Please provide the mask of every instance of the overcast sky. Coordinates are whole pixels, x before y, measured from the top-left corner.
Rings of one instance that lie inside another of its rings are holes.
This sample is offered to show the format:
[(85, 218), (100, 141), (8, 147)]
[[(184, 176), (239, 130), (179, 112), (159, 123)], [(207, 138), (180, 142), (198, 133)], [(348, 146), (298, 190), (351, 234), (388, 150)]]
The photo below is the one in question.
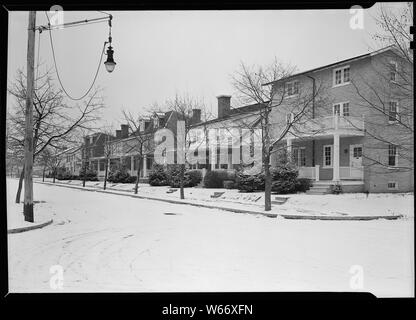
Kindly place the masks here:
[[(175, 92), (186, 93), (204, 100), (207, 107), (216, 113), (216, 96), (220, 94), (234, 94), (229, 76), (238, 68), (240, 62), (263, 65), (271, 62), (275, 56), (281, 61), (295, 65), (301, 71), (338, 61), (368, 52), (377, 47), (371, 36), (377, 29), (373, 16), (377, 15), (378, 5), (364, 11), (364, 29), (350, 29), (350, 21), (352, 14), (347, 10), (260, 11), (144, 11), (110, 12), (113, 16), (113, 36), (114, 58), (117, 64), (115, 71), (109, 75), (102, 65), (96, 84), (103, 88), (106, 106), (103, 116), (106, 122), (120, 123), (122, 108), (137, 114), (155, 102), (161, 104), (174, 96)], [(90, 86), (98, 64), (103, 44), (108, 38), (108, 26), (106, 22), (52, 31), (57, 62), (60, 75), (66, 90), (73, 96), (81, 96)], [(18, 68), (26, 69), (28, 12), (10, 12), (9, 31), (8, 81), (12, 81)], [(53, 62), (48, 32), (40, 34), (40, 62), (52, 68)], [(105, 16), (98, 12), (64, 12), (65, 22)], [(47, 24), (44, 12), (37, 12), (37, 25)], [(37, 32), (36, 39), (36, 53), (39, 44)]]

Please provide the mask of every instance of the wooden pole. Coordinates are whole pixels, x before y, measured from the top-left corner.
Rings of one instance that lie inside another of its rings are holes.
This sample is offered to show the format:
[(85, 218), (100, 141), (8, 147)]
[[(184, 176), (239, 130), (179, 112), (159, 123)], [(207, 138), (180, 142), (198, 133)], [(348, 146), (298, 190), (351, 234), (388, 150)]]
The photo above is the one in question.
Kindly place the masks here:
[(36, 11), (29, 11), (28, 34), (27, 61), (27, 91), (25, 117), (25, 140), (24, 144), (25, 150), (24, 190), (24, 217), (25, 221), (34, 222), (33, 207), (33, 151), (33, 107), (34, 85), (34, 66), (35, 44)]

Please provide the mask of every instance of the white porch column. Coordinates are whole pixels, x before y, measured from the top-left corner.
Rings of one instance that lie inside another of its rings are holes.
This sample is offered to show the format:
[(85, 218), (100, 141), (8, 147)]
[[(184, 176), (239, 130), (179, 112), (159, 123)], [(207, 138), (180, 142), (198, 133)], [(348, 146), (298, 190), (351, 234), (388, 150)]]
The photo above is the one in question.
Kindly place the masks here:
[(144, 155), (143, 158), (143, 176), (144, 178), (147, 177), (147, 155)]
[(333, 157), (334, 161), (333, 166), (333, 181), (339, 181), (340, 179), (339, 171), (340, 161), (340, 140), (339, 133), (335, 133), (334, 136), (334, 153)]
[(320, 165), (315, 165), (315, 181), (319, 181), (319, 175), (320, 169)]
[(292, 162), (292, 139), (288, 138), (287, 139), (287, 151), (288, 161), (291, 162)]

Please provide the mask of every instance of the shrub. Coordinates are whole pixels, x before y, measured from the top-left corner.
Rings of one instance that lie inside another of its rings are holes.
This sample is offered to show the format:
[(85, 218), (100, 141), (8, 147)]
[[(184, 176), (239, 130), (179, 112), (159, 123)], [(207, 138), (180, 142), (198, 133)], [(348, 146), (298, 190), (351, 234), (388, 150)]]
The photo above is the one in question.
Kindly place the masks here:
[(224, 180), (223, 183), (223, 187), (226, 189), (235, 189), (236, 187), (236, 182), (232, 180)]
[(197, 186), (202, 180), (202, 172), (199, 170), (190, 170), (185, 173), (185, 174), (189, 175), (191, 182), (192, 183), (190, 183), (192, 187)]
[(56, 175), (56, 179), (61, 180), (72, 180), (72, 175), (70, 173), (66, 172), (60, 172)]
[[(88, 169), (85, 173), (85, 180), (88, 181), (98, 181), (97, 172), (92, 170)], [(84, 178), (84, 172), (82, 171), (81, 170), (79, 177), (80, 180), (83, 180)]]
[[(168, 171), (167, 173), (169, 186), (173, 188), (179, 188), (180, 186), (181, 165), (172, 165), (168, 167)], [(184, 171), (183, 182), (183, 187), (193, 187), (199, 183), (198, 180), (199, 175), (196, 173), (191, 173), (190, 175), (190, 171), (186, 171), (185, 173)], [(197, 170), (191, 170), (195, 172)], [(202, 180), (202, 175), (200, 177)]]
[(264, 173), (259, 173), (255, 175), (249, 175), (241, 173), (238, 173), (237, 186), (237, 187), (240, 191), (251, 192), (256, 191), (260, 191), (264, 190), (265, 186), (265, 184)]
[(305, 192), (310, 189), (310, 188), (312, 184), (311, 179), (303, 178), (297, 178), (295, 188), (295, 190), (301, 192)]
[(235, 181), (236, 178), (234, 173), (230, 173), (226, 170), (213, 170), (207, 172), (204, 178), (204, 187), (207, 188), (222, 188), (224, 187), (223, 182), (226, 180), (230, 180)]
[(166, 172), (163, 166), (162, 165), (154, 164), (152, 168), (152, 172), (149, 175), (149, 184), (152, 186), (165, 186), (169, 185), (168, 181), (168, 177)]
[(274, 192), (280, 194), (286, 194), (295, 192), (296, 188), (296, 181), (289, 180), (287, 181), (283, 180), (280, 180), (276, 181), (272, 181), (272, 192)]

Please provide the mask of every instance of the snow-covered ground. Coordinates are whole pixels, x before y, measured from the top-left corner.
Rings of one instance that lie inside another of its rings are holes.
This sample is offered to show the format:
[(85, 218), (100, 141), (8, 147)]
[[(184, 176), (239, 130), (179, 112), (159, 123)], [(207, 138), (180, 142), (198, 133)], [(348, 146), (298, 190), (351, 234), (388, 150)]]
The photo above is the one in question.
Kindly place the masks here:
[[(355, 193), (335, 195), (330, 194), (326, 195), (309, 195), (302, 192), (297, 194), (281, 195), (289, 198), (285, 205), (272, 205), (272, 212), (284, 214), (298, 215), (349, 216), (369, 216), (402, 215), (406, 217), (414, 217), (414, 197), (413, 193), (399, 194), (390, 193), (380, 194), (369, 194), (368, 197), (362, 193)], [(228, 207), (239, 208), (256, 211), (264, 211), (264, 201), (263, 192), (245, 193), (239, 193), (238, 190), (195, 188), (185, 188), (185, 199), (190, 200), (196, 203), (206, 204), (223, 205)], [(152, 187), (147, 184), (140, 184), (138, 195), (160, 198), (179, 200), (179, 190), (172, 193), (166, 193), (171, 187)], [(132, 193), (134, 184), (116, 184), (108, 183), (109, 190), (118, 190)], [(85, 182), (88, 187), (94, 187), (102, 189), (104, 182)], [(79, 186), (82, 185), (82, 181), (57, 181), (57, 183)], [(210, 198), (216, 192), (223, 192), (224, 194), (217, 198)]]
[[(414, 250), (413, 217), (391, 221), (385, 220), (363, 221), (319, 221), (274, 219), (256, 215), (239, 214), (222, 211), (93, 192), (89, 192), (35, 183), (34, 192), (35, 200), (46, 201), (42, 205), (50, 207), (55, 223), (42, 229), (8, 235), (9, 287), (11, 292), (36, 292), (135, 291), (139, 292), (170, 291), (368, 291), (378, 296), (414, 296)], [(62, 266), (63, 274), (62, 289), (55, 290), (49, 285), (56, 283), (56, 265)], [(7, 197), (13, 200), (17, 185), (17, 180), (7, 180)], [(350, 286), (359, 275), (362, 269), (363, 288), (359, 289)], [(35, 214), (40, 206), (35, 204)]]

